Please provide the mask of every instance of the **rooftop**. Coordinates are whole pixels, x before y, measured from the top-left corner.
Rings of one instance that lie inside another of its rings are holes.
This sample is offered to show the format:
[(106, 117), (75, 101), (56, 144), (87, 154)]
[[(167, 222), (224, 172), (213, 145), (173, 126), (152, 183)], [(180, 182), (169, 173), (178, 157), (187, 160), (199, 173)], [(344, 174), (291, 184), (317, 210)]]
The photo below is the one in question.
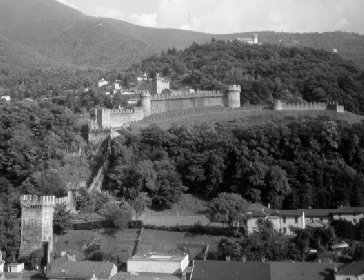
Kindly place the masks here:
[(184, 259), (186, 255), (176, 254), (170, 254), (151, 252), (153, 253), (142, 255), (136, 255), (129, 258), (128, 261), (156, 261), (175, 262), (180, 262)]
[(359, 276), (364, 274), (364, 260), (360, 261), (357, 261), (341, 267), (337, 273), (337, 275)]
[(137, 273), (123, 272), (119, 272), (119, 273), (112, 277), (111, 280), (159, 280), (180, 280), (180, 278), (176, 276), (171, 274), (161, 273)]
[(237, 262), (215, 261), (194, 261), (193, 280), (219, 280), (223, 279), (236, 280), (334, 280), (333, 271), (333, 266), (328, 264), (301, 262), (265, 262), (267, 263), (259, 262)]
[(333, 214), (358, 214), (363, 213), (364, 215), (364, 207), (342, 207), (336, 210), (332, 211)]
[(97, 278), (101, 278), (108, 279), (115, 264), (114, 263), (104, 262), (80, 261), (74, 262), (67, 262), (61, 265), (54, 269), (49, 273), (47, 275), (48, 278), (76, 278), (80, 279), (91, 278), (94, 273)]
[(305, 212), (305, 217), (327, 217), (336, 209), (300, 209)]

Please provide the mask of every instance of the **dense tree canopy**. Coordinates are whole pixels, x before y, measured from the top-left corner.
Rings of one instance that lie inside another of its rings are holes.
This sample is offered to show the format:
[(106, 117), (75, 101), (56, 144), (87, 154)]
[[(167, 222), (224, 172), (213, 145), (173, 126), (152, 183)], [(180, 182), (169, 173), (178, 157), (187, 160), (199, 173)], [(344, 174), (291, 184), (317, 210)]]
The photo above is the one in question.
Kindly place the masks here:
[(125, 131), (113, 141), (108, 189), (114, 191), (118, 196), (133, 200), (142, 192), (147, 192), (157, 207), (164, 197), (163, 205), (167, 207), (178, 199), (180, 193), (184, 191), (210, 199), (223, 192), (240, 194), (244, 199), (253, 202), (270, 203), (273, 208), (295, 209), (300, 208), (335, 208), (341, 205), (364, 206), (364, 125), (359, 123), (351, 125), (347, 123), (334, 121), (324, 118), (313, 119), (309, 118), (298, 118), (247, 128), (242, 128), (238, 121), (210, 126), (204, 124), (192, 127), (174, 126), (167, 130), (162, 130), (155, 126), (144, 129), (138, 134)]

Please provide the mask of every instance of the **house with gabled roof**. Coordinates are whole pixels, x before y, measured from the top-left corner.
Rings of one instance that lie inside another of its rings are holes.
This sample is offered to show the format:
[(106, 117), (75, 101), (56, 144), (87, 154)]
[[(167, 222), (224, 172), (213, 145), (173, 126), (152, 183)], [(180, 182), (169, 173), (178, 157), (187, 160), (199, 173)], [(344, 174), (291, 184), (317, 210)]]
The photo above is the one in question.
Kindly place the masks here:
[(364, 207), (340, 207), (340, 208), (333, 211), (332, 210), (332, 215), (333, 219), (337, 220), (341, 219), (352, 222), (354, 224), (358, 223), (360, 219), (364, 218)]
[(364, 280), (364, 260), (360, 261), (358, 261), (342, 266), (335, 275), (335, 280)]

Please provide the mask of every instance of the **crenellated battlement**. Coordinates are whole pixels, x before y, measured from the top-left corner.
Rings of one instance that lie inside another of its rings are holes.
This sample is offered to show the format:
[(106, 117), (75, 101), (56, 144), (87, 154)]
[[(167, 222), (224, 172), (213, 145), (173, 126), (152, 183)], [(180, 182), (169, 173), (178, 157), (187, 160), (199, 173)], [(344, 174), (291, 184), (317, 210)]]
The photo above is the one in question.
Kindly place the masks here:
[(239, 91), (240, 93), (241, 89), (241, 86), (239, 85), (228, 85), (227, 87), (227, 91)]
[(344, 112), (344, 106), (340, 105), (339, 105), (337, 101), (321, 102), (296, 103), (285, 103), (279, 100), (275, 102), (274, 106), (274, 110), (294, 110), (298, 111), (303, 110), (329, 110), (339, 112)]
[(47, 196), (27, 195), (22, 195), (20, 199), (22, 209), (23, 208), (35, 208), (50, 207), (54, 207), (56, 204), (56, 200), (55, 196)]
[(107, 109), (103, 108), (99, 110), (102, 110), (102, 113), (119, 114), (133, 114), (139, 111), (142, 111), (142, 108), (136, 107), (134, 108), (129, 108), (131, 109), (126, 108), (116, 109)]
[(151, 101), (163, 101), (179, 99), (187, 99), (200, 98), (219, 97), (223, 97), (224, 95), (225, 94), (221, 91), (218, 90), (214, 91), (198, 91), (195, 93), (183, 92), (179, 92), (168, 94), (151, 95)]

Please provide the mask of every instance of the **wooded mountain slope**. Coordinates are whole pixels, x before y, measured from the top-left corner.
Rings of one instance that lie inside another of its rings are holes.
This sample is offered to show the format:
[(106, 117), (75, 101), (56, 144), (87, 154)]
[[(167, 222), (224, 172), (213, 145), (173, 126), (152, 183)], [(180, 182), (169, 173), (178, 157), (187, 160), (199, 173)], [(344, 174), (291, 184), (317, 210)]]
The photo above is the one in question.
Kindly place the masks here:
[(182, 51), (171, 49), (159, 56), (153, 56), (132, 67), (133, 71), (137, 73), (146, 72), (159, 72), (171, 78), (174, 87), (187, 86), (202, 89), (218, 89), (227, 84), (240, 84), (242, 88), (242, 103), (248, 102), (252, 104), (271, 103), (276, 99), (292, 102), (299, 102), (303, 99), (307, 101), (325, 101), (336, 100), (345, 106), (350, 112), (359, 113), (364, 112), (364, 72), (352, 62), (345, 60), (336, 54), (310, 48), (285, 47), (277, 45), (250, 46), (236, 41), (214, 41), (204, 44), (194, 44), (190, 47)]

